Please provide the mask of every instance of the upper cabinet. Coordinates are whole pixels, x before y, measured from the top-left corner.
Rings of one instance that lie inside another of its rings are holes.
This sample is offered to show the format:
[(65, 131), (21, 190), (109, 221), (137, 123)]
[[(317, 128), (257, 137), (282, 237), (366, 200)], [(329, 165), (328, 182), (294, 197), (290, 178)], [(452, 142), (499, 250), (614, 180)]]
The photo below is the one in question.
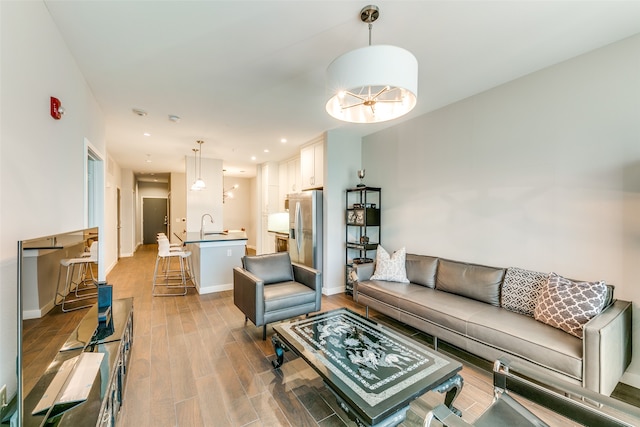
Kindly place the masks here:
[(284, 202), (288, 194), (298, 193), (302, 190), (300, 168), (300, 157), (296, 155), (296, 157), (280, 162), (279, 169), (280, 211), (284, 211)]
[(324, 168), (324, 138), (321, 139), (302, 148), (300, 152), (300, 165), (302, 181), (302, 190), (317, 189), (323, 187), (324, 181), (324, 176), (323, 172)]

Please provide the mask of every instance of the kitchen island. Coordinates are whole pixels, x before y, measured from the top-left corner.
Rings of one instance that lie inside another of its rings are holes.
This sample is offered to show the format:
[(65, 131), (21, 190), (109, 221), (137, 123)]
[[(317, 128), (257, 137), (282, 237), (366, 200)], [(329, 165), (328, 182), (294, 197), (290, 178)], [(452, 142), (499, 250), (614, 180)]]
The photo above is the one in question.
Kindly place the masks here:
[(202, 235), (198, 232), (188, 232), (184, 244), (186, 250), (191, 251), (191, 255), (197, 291), (199, 295), (233, 289), (233, 268), (241, 265), (241, 258), (245, 255), (247, 239), (245, 231), (230, 231), (228, 232), (212, 232)]

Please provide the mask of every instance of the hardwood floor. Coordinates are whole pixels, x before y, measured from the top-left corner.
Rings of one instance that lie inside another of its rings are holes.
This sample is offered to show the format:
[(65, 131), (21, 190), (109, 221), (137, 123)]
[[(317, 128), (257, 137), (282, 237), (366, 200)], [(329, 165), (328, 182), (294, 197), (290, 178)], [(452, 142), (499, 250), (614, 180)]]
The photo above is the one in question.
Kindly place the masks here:
[[(135, 427), (158, 426), (354, 426), (320, 378), (303, 360), (287, 351), (287, 362), (277, 371), (270, 366), (274, 353), (270, 340), (262, 341), (262, 328), (244, 322), (244, 316), (234, 305), (231, 291), (199, 296), (192, 288), (185, 297), (151, 297), (151, 283), (157, 249), (156, 245), (144, 245), (130, 258), (123, 258), (108, 276), (108, 282), (114, 286), (114, 298), (134, 297), (134, 341), (123, 405), (117, 425)], [(86, 310), (80, 310), (69, 316), (56, 315), (55, 310), (43, 319), (25, 322), (25, 367), (40, 372), (25, 380), (25, 389), (29, 390)], [(456, 402), (465, 420), (472, 422), (491, 404), (493, 390), (491, 374), (482, 367), (463, 362), (464, 387)], [(409, 427), (422, 426), (425, 414), (432, 407), (443, 402), (443, 395), (430, 392), (413, 402), (402, 426)], [(322, 311), (345, 306), (363, 314), (365, 310), (348, 296), (342, 294), (322, 298)], [(575, 424), (543, 408), (528, 403), (530, 408), (550, 425), (567, 427)], [(375, 319), (429, 344), (429, 338), (382, 315), (370, 312)], [(45, 336), (54, 338), (46, 340), (38, 339)], [(268, 335), (274, 333), (269, 326)]]

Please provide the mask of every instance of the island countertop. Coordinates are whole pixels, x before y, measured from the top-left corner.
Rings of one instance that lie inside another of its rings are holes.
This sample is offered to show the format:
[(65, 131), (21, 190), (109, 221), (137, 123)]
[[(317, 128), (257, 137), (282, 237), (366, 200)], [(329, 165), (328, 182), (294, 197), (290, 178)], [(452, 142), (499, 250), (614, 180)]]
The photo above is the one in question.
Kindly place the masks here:
[(209, 232), (205, 233), (202, 239), (199, 232), (188, 232), (183, 244), (197, 243), (218, 242), (234, 241), (243, 240), (247, 240), (246, 232), (242, 231), (232, 231), (228, 232)]

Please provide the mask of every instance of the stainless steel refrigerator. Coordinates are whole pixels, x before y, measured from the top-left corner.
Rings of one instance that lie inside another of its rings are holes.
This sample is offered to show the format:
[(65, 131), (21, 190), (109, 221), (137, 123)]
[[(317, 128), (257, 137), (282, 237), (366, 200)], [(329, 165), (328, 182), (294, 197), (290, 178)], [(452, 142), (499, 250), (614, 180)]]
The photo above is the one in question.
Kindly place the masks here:
[(321, 190), (312, 190), (294, 194), (288, 194), (289, 224), (289, 242), (288, 249), (292, 261), (309, 266), (318, 270), (322, 271), (323, 233), (323, 195)]

